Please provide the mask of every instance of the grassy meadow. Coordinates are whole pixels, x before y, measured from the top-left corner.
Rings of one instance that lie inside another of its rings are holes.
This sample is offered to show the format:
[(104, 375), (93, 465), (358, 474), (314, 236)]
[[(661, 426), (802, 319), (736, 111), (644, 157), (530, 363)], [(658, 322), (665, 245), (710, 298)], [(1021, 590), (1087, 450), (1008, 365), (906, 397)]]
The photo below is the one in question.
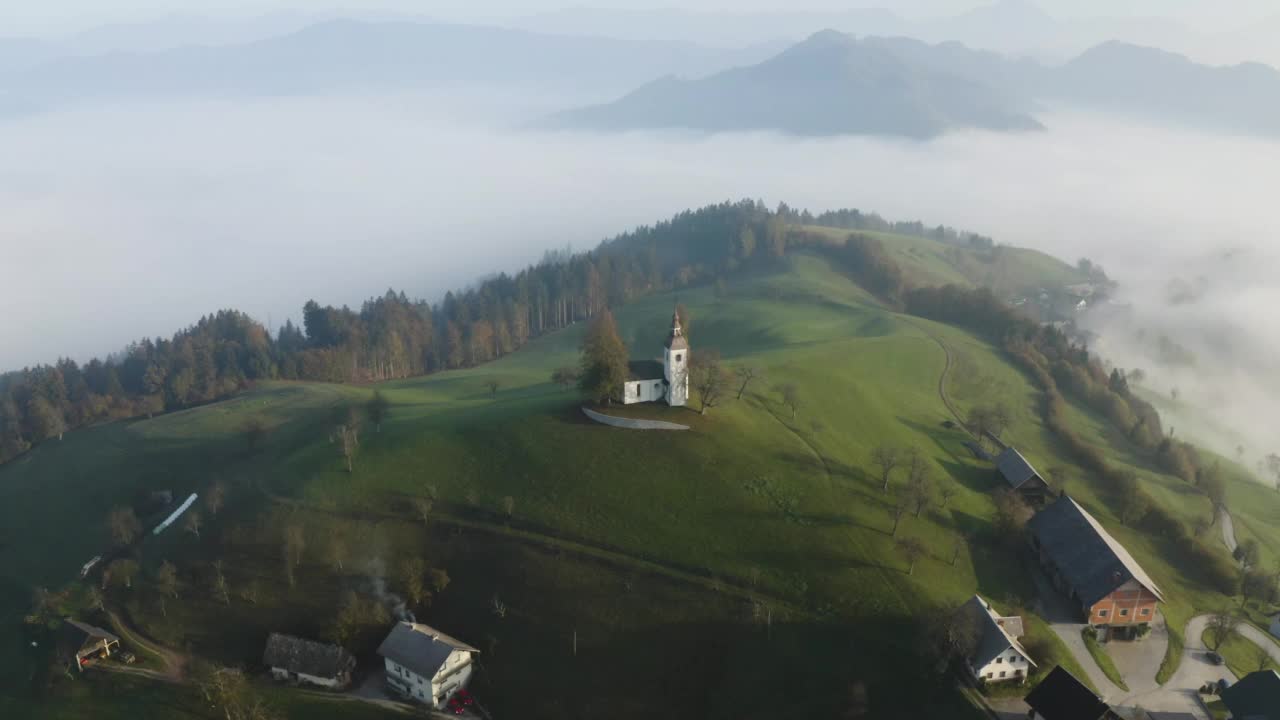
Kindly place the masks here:
[[(1120, 526), (1096, 480), (1072, 465), (1040, 420), (1035, 388), (990, 345), (956, 328), (891, 313), (819, 257), (799, 254), (777, 271), (740, 276), (718, 291), (708, 288), (651, 297), (616, 310), (618, 324), (635, 360), (658, 356), (676, 299), (689, 307), (691, 346), (718, 349), (729, 366), (752, 366), (763, 376), (707, 413), (655, 405), (616, 411), (690, 424), (690, 432), (631, 432), (592, 424), (579, 412), (580, 397), (549, 382), (554, 367), (575, 364), (583, 326), (546, 336), (489, 365), (367, 387), (270, 382), (230, 401), (146, 420), (108, 424), (69, 434), (0, 469), (0, 696), (49, 718), (92, 699), (99, 715), (125, 717), (143, 697), (171, 709), (174, 717), (207, 717), (185, 694), (163, 685), (126, 693), (112, 676), (31, 685), (39, 651), (30, 649), (20, 623), (35, 586), (63, 587), (87, 559), (109, 547), (106, 513), (151, 489), (202, 493), (215, 481), (228, 486), (228, 504), (195, 535), (176, 527), (139, 545), (142, 579), (107, 596), (134, 626), (168, 646), (253, 670), (271, 630), (325, 638), (346, 592), (403, 591), (398, 570), (410, 556), (447, 571), (450, 584), (416, 609), (419, 618), (482, 648), (475, 691), (498, 717), (650, 717), (658, 707), (669, 717), (835, 716), (862, 702), (876, 716), (979, 717), (962, 695), (925, 677), (916, 653), (918, 620), (980, 592), (1006, 610), (1031, 607), (1035, 593), (1015, 547), (992, 533), (994, 470), (971, 455), (939, 390), (962, 412), (1001, 399), (1015, 416), (1005, 436), (1038, 466), (1068, 468), (1068, 489), (1121, 539), (1168, 593), (1171, 624), (1225, 600), (1200, 590), (1193, 569), (1178, 566), (1166, 548)], [(1006, 292), (1074, 280), (1074, 271), (1035, 252), (1011, 250), (986, 264), (927, 240), (884, 236), (909, 274), (941, 282), (992, 283)], [(890, 501), (868, 459), (876, 444), (920, 448), (949, 500), (903, 518), (898, 537), (919, 538), (929, 551), (910, 574), (891, 534)], [(1080, 430), (1115, 459), (1141, 469), (1157, 500), (1193, 519), (1208, 503), (1177, 480), (1148, 471), (1150, 464), (1083, 408), (1072, 408)], [(349, 406), (366, 402), (376, 388), (392, 405), (380, 428), (365, 424), (351, 474), (329, 436)], [(1256, 503), (1240, 524), (1261, 537), (1280, 515), (1280, 494), (1233, 480), (1232, 495)], [(1043, 621), (1023, 609), (1041, 668), (1061, 664), (1086, 677)], [(179, 567), (179, 597), (161, 602), (148, 579), (163, 560)], [(374, 710), (273, 689), (276, 703), (335, 707), (343, 718)], [(304, 538), (292, 584), (287, 579), (283, 536), (293, 526)], [(241, 430), (255, 418), (270, 428), (261, 448), (248, 448)], [(794, 415), (772, 388), (794, 382), (803, 400)], [(227, 603), (213, 593), (214, 561), (221, 561), (232, 593)], [(368, 668), (379, 636), (350, 643)], [(425, 519), (414, 500), (435, 500)]]

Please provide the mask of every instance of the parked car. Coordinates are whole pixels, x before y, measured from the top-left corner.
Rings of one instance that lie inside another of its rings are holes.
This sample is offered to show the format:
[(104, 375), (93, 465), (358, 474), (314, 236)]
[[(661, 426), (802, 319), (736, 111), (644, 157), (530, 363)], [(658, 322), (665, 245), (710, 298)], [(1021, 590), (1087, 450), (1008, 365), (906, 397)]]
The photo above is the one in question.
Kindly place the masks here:
[(1223, 665), (1224, 661), (1221, 655), (1216, 652), (1211, 651), (1205, 654), (1206, 659), (1211, 663), (1215, 665)]
[(123, 662), (127, 664), (132, 664), (136, 663), (137, 659), (133, 653), (129, 652), (123, 652), (118, 654), (118, 658)]
[(455, 694), (455, 696), (449, 699), (447, 706), (449, 711), (456, 715), (463, 715), (467, 710), (467, 706), (460, 701)]

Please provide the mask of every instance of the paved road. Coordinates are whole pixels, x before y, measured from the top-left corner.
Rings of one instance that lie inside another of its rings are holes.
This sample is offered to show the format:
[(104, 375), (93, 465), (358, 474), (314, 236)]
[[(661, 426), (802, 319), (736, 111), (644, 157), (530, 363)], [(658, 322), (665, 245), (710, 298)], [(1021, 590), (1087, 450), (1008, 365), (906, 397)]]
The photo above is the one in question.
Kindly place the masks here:
[(1251, 624), (1244, 622), (1237, 627), (1237, 633), (1254, 643), (1265, 649), (1276, 662), (1280, 665), (1280, 645), (1275, 637)]
[(1230, 552), (1234, 553), (1237, 547), (1237, 542), (1235, 536), (1233, 522), (1231, 515), (1225, 508), (1219, 510), (1219, 524), (1221, 525), (1223, 541)]

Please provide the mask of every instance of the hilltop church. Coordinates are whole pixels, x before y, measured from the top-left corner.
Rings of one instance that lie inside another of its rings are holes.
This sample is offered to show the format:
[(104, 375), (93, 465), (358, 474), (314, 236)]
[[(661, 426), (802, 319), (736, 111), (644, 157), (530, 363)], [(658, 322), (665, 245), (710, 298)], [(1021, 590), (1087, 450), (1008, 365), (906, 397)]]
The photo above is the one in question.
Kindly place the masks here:
[(671, 406), (683, 406), (687, 404), (689, 393), (688, 365), (689, 361), (689, 346), (677, 314), (673, 314), (671, 329), (666, 340), (662, 360), (630, 361), (628, 368), (629, 372), (628, 379), (623, 385), (622, 404), (631, 404), (647, 402), (665, 402)]

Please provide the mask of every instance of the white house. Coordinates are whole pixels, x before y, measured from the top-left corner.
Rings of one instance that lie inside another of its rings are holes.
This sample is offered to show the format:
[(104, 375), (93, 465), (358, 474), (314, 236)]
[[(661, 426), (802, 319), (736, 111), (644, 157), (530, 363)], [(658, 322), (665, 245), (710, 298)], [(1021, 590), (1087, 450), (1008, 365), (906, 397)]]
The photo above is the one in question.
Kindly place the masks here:
[(349, 652), (339, 646), (326, 644), (273, 632), (268, 638), (263, 660), (276, 680), (313, 685), (333, 689), (342, 689), (349, 685), (356, 662)]
[(669, 406), (685, 406), (689, 397), (689, 384), (688, 369), (690, 349), (677, 315), (673, 314), (672, 325), (664, 346), (662, 361), (634, 361), (630, 363), (628, 380), (624, 383), (622, 400), (624, 404), (665, 401)]
[(424, 624), (399, 622), (378, 648), (378, 654), (384, 658), (386, 678), (390, 686), (399, 693), (438, 709), (444, 706), (456, 691), (465, 687), (473, 672), (473, 657), (480, 651)]
[(1002, 617), (996, 613), (988, 602), (976, 594), (962, 606), (962, 611), (969, 614), (977, 634), (974, 652), (968, 660), (968, 665), (975, 678), (985, 682), (1024, 681), (1029, 672), (1036, 666), (1017, 639), (1023, 635), (1022, 619), (1016, 616)]

